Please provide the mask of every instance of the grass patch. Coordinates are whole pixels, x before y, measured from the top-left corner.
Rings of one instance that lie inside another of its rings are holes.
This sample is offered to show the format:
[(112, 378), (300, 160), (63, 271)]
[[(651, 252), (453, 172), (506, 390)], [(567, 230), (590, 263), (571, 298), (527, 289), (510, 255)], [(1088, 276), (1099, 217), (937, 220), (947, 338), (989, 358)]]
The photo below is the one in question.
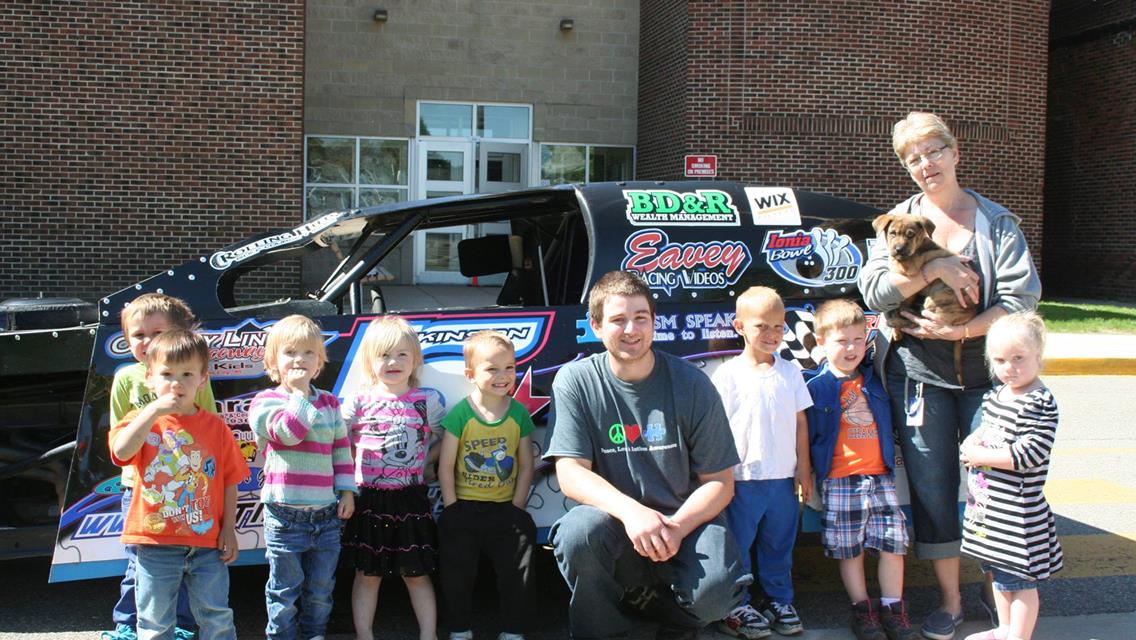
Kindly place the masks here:
[(1122, 307), (1104, 304), (1077, 303), (1054, 301), (1041, 301), (1039, 305), (1039, 312), (1043, 315), (1047, 328), (1050, 332), (1067, 333), (1103, 333), (1136, 334), (1136, 308)]

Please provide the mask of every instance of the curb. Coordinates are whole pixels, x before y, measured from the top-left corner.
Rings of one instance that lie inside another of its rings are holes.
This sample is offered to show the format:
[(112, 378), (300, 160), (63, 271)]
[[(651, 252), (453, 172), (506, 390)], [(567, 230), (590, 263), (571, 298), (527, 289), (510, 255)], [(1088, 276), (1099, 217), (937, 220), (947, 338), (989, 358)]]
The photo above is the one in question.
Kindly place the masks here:
[(1052, 358), (1043, 360), (1043, 366), (1042, 373), (1046, 375), (1084, 375), (1117, 376), (1136, 375), (1136, 358)]

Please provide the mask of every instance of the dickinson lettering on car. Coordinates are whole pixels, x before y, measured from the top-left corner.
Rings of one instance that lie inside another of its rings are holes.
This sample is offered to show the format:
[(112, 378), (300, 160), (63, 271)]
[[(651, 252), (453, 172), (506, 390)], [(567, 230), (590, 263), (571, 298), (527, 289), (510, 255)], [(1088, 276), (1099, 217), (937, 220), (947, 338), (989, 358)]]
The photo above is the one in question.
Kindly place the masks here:
[[(723, 359), (738, 353), (742, 344), (732, 328), (735, 296), (754, 284), (775, 287), (786, 300), (787, 320), (782, 355), (797, 362), (806, 375), (817, 368), (818, 352), (810, 327), (816, 303), (832, 297), (858, 297), (855, 282), (874, 236), (870, 222), (879, 211), (856, 203), (789, 188), (748, 186), (725, 182), (700, 181), (671, 183), (639, 182), (568, 185), (481, 196), (460, 196), (325, 214), (293, 229), (262, 234), (171, 269), (102, 299), (74, 456), (54, 552), (52, 581), (111, 575), (122, 571), (119, 471), (108, 458), (108, 392), (115, 370), (132, 362), (118, 320), (121, 308), (141, 293), (158, 291), (185, 299), (195, 311), (211, 350), (210, 378), (220, 414), (234, 433), (253, 473), (239, 486), (238, 527), (242, 563), (263, 562), (262, 509), (258, 499), (263, 462), (247, 423), (248, 404), (256, 393), (272, 384), (264, 373), (265, 330), (283, 316), (297, 312), (315, 318), (322, 326), (330, 362), (315, 383), (344, 398), (363, 383), (361, 360), (355, 357), (367, 323), (383, 313), (398, 313), (418, 330), (425, 360), (421, 386), (435, 388), (450, 407), (470, 391), (462, 372), (461, 342), (477, 331), (493, 328), (506, 334), (517, 348), (516, 399), (527, 407), (541, 431), (532, 441), (540, 454), (552, 380), (562, 366), (603, 348), (587, 322), (586, 293), (600, 274), (617, 269), (635, 272), (646, 281), (658, 303), (654, 344), (698, 364), (709, 374)], [(464, 285), (415, 297), (421, 287), (390, 285), (394, 271), (407, 271), (399, 245), (418, 231), (461, 228), (457, 252), (461, 274), (481, 285), (475, 290)], [(237, 279), (256, 268), (303, 255), (310, 268), (316, 255), (332, 253), (325, 282), (304, 298), (240, 305), (235, 296)], [(543, 535), (567, 505), (549, 465), (544, 465), (536, 476), (528, 507)], [(617, 437), (629, 446), (656, 436), (648, 429), (626, 428)], [(474, 304), (464, 303), (473, 292), (483, 297)]]

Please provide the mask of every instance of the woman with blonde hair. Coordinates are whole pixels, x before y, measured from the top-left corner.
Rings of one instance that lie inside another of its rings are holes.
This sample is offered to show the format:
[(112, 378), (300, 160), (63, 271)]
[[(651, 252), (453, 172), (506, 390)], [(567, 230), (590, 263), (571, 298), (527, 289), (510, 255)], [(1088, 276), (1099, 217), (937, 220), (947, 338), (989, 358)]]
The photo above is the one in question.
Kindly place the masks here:
[[(896, 309), (902, 301), (938, 279), (949, 285), (964, 305), (977, 307), (977, 317), (955, 326), (934, 314), (906, 315), (914, 324), (900, 342), (886, 325), (878, 332), (875, 364), (888, 389), (911, 496), (916, 557), (931, 560), (941, 594), (941, 605), (924, 619), (922, 634), (935, 640), (951, 640), (962, 621), (962, 604), (959, 584), (961, 531), (958, 502), (960, 480), (959, 445), (969, 432), (991, 380), (984, 359), (985, 335), (994, 321), (1006, 314), (1035, 308), (1041, 292), (1040, 282), (1016, 214), (960, 184), (956, 173), (961, 157), (959, 143), (942, 119), (931, 113), (913, 112), (894, 125), (892, 140), (896, 155), (920, 191), (891, 210), (892, 214), (920, 216), (933, 223), (932, 240), (959, 255), (929, 261), (921, 271), (910, 278), (889, 270), (886, 237), (876, 241), (858, 283), (868, 308), (880, 312)], [(961, 347), (961, 358), (956, 358), (956, 343)]]

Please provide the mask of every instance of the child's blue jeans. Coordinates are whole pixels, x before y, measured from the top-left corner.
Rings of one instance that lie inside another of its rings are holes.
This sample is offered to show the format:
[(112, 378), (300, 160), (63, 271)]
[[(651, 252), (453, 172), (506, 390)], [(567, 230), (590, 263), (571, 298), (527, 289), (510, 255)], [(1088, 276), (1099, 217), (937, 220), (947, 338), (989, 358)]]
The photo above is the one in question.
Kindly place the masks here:
[(793, 551), (797, 535), (800, 512), (794, 478), (766, 480), (735, 481), (735, 494), (725, 512), (730, 530), (734, 535), (741, 554), (744, 571), (751, 572), (749, 548), (757, 541), (757, 578), (765, 594), (770, 600), (782, 604), (792, 604), (794, 597), (791, 573)]
[(267, 623), (266, 634), (269, 639), (293, 640), (298, 637), (306, 639), (324, 635), (332, 607), (332, 596), (341, 541), (340, 522), (337, 516), (337, 503), (332, 503), (326, 507), (312, 510), (298, 509), (276, 504), (265, 504), (264, 521), (269, 578), (266, 587)]
[(220, 560), (220, 551), (215, 548), (149, 544), (136, 546), (136, 574), (137, 634), (140, 640), (171, 640), (174, 636), (176, 620), (175, 606), (178, 592), (182, 585), (186, 586), (191, 608), (198, 623), (198, 633), (201, 638), (235, 640), (236, 635), (232, 610), (228, 606), (229, 578), (228, 567)]
[[(134, 629), (137, 625), (137, 609), (135, 599), (135, 576), (136, 572), (135, 545), (125, 545), (127, 563), (123, 578), (120, 585), (120, 597), (112, 612), (112, 620), (117, 625), (122, 624)], [(196, 630), (197, 626), (190, 609), (189, 599), (185, 583), (182, 584), (178, 593), (177, 610), (177, 627), (192, 631)], [(122, 498), (121, 509), (124, 521), (127, 516), (132, 498), (132, 487), (124, 487)]]

